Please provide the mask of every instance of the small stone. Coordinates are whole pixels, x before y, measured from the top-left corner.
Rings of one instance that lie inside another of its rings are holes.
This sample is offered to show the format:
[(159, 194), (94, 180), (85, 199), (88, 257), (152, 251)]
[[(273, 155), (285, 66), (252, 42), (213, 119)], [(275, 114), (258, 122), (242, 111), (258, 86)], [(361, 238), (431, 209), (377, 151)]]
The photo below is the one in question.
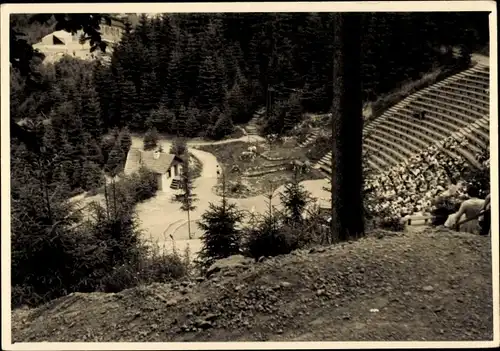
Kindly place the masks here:
[(321, 253), (326, 251), (326, 248), (324, 247), (314, 247), (309, 250), (309, 253)]
[(433, 286), (429, 285), (424, 287), (423, 286), (423, 290), (427, 292), (433, 291), (434, 290)]
[(465, 301), (461, 298), (457, 298), (457, 302), (462, 303)]
[(214, 314), (208, 314), (203, 318), (207, 321), (212, 321), (216, 319), (217, 319), (218, 315)]
[(280, 285), (280, 286), (284, 288), (288, 288), (288, 287), (292, 286), (292, 284), (288, 282), (284, 281), (285, 282), (281, 282)]
[(434, 307), (434, 312), (440, 312), (445, 308), (443, 306), (439, 306), (435, 308)]
[(198, 277), (197, 277), (194, 279), (198, 282), (202, 282), (206, 279), (204, 277), (200, 276)]
[(282, 329), (278, 329), (277, 332), (278, 334), (282, 334), (283, 332), (283, 330)]
[(326, 294), (325, 290), (321, 289), (319, 289), (318, 291), (317, 289), (316, 295), (318, 296), (322, 296), (326, 295)]
[(169, 307), (175, 306), (177, 304), (177, 300), (169, 300), (166, 302), (166, 306)]

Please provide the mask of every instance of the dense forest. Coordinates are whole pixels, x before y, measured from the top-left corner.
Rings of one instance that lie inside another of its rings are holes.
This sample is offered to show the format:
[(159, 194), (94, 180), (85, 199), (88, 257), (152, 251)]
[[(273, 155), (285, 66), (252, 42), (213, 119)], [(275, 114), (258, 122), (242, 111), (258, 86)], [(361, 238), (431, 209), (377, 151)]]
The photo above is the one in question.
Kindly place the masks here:
[[(131, 142), (130, 132), (143, 132), (153, 128), (163, 133), (188, 137), (200, 136), (219, 139), (232, 132), (233, 125), (248, 121), (258, 107), (271, 106), (263, 132), (285, 133), (300, 121), (303, 111), (327, 111), (331, 108), (333, 93), (333, 13), (228, 14), (167, 14), (154, 18), (140, 17), (136, 26), (124, 22), (125, 34), (113, 51), (110, 64), (78, 60), (68, 56), (56, 63), (45, 64), (39, 59), (32, 60), (33, 81), (28, 82), (16, 67), (11, 67), (11, 117), (34, 134), (40, 150), (32, 150), (15, 138), (11, 139), (11, 175), (13, 251), (13, 284), (29, 295), (26, 289), (43, 293), (48, 285), (39, 280), (46, 274), (35, 270), (26, 274), (27, 261), (34, 265), (41, 260), (48, 260), (47, 267), (78, 280), (56, 291), (53, 296), (69, 291), (91, 289), (77, 263), (68, 263), (64, 269), (59, 260), (78, 261), (87, 249), (98, 250), (93, 243), (98, 238), (133, 232), (132, 211), (128, 206), (122, 217), (115, 204), (113, 215), (103, 216), (109, 209), (98, 208), (94, 215), (103, 220), (86, 231), (75, 229), (80, 220), (65, 200), (73, 194), (97, 188), (103, 184), (103, 171), (114, 176), (122, 167)], [(362, 97), (365, 102), (372, 101), (396, 88), (403, 82), (416, 79), (437, 67), (467, 64), (470, 52), (488, 43), (488, 22), (484, 13), (366, 13), (361, 18)], [(65, 252), (66, 257), (44, 257), (47, 251), (29, 244), (44, 233), (58, 238), (59, 242), (49, 244)], [(25, 17), (11, 16), (11, 26), (19, 33), (29, 27)], [(36, 29), (29, 42), (37, 40), (53, 27), (53, 22)], [(77, 254), (71, 251), (77, 236), (88, 246)], [(108, 267), (106, 262), (121, 262), (112, 253), (100, 267)], [(460, 48), (458, 58), (453, 55), (453, 48)]]
[[(110, 65), (67, 57), (57, 63), (43, 65), (33, 60), (33, 70), (37, 72), (37, 85), (27, 85), (17, 69), (11, 69), (11, 114), (14, 119), (37, 127), (41, 144), (47, 143), (45, 152), (54, 157), (55, 169), (63, 169), (60, 177), (68, 179), (71, 189), (87, 190), (99, 183), (97, 168), (105, 165), (113, 147), (115, 163), (123, 163), (127, 149), (115, 142), (123, 128), (139, 133), (154, 127), (160, 132), (188, 137), (203, 136), (218, 139), (232, 132), (233, 125), (249, 120), (256, 109), (270, 102), (272, 107), (264, 132), (284, 133), (299, 122), (303, 111), (329, 111), (332, 99), (333, 15), (329, 13), (280, 13), (276, 14), (167, 14), (155, 18), (141, 17), (135, 27), (125, 22), (125, 34), (113, 52)], [(469, 52), (487, 42), (488, 23), (481, 14), (467, 13), (362, 14), (362, 95), (365, 102), (372, 101), (394, 89), (403, 82), (414, 79), (438, 66), (457, 65), (451, 48), (459, 47), (466, 61)], [(12, 16), (12, 26), (19, 31), (30, 22), (23, 16)], [(54, 26), (50, 21), (45, 27), (30, 28), (38, 33), (38, 37)]]

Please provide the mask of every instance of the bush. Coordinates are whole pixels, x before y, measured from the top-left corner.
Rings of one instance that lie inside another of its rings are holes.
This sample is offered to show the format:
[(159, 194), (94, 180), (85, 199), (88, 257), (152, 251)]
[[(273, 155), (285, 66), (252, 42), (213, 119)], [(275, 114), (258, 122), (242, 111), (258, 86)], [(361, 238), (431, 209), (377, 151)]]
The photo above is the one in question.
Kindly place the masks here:
[(235, 204), (228, 202), (224, 194), (221, 202), (218, 206), (211, 203), (209, 208), (203, 215), (198, 225), (203, 232), (202, 238), (203, 247), (200, 255), (202, 266), (207, 267), (211, 265), (215, 260), (225, 258), (240, 253), (240, 248), (241, 232), (238, 227), (243, 217), (242, 213), (238, 210)]
[(443, 225), (447, 221), (448, 216), (458, 211), (460, 207), (461, 202), (457, 199), (450, 197), (439, 197), (434, 201), (433, 208), (431, 212), (433, 217), (432, 220), (432, 224), (436, 226)]
[(404, 223), (400, 217), (396, 217), (393, 216), (389, 217), (385, 217), (381, 219), (375, 221), (375, 226), (382, 229), (398, 232), (404, 231), (405, 227)]
[(306, 156), (310, 159), (314, 161), (318, 161), (323, 157), (324, 157), (327, 152), (331, 149), (331, 141), (330, 137), (322, 135), (317, 138), (316, 138), (308, 151), (307, 150)]
[(141, 168), (138, 174), (134, 174), (130, 179), (126, 180), (125, 185), (126, 191), (133, 195), (134, 204), (140, 202), (144, 201), (154, 196), (158, 190), (158, 185), (156, 175), (144, 168)]
[(150, 150), (154, 149), (157, 145), (158, 144), (159, 136), (155, 126), (147, 131), (144, 137), (144, 150)]
[(177, 156), (181, 157), (185, 155), (186, 154), (188, 149), (186, 141), (184, 138), (176, 138), (173, 143), (169, 152), (176, 155)]
[(140, 285), (146, 285), (154, 282), (161, 283), (167, 282), (185, 276), (188, 271), (187, 266), (180, 255), (175, 252), (171, 254), (161, 253), (157, 247), (156, 252), (151, 256), (144, 256), (135, 263), (126, 263), (116, 267), (113, 267), (112, 271), (102, 278), (100, 289), (101, 291), (114, 293)]
[(281, 226), (277, 219), (278, 218), (266, 218), (255, 226), (247, 229), (244, 233), (244, 239), (243, 250), (245, 254), (257, 260), (261, 257), (267, 257), (287, 254), (299, 247), (298, 230), (291, 226)]

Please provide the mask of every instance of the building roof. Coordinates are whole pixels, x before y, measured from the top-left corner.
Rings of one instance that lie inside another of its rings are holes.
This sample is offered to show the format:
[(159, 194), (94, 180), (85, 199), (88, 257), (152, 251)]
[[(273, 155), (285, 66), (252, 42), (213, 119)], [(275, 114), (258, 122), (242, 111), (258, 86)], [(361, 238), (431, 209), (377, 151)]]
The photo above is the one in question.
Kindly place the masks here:
[(158, 159), (153, 158), (156, 151), (144, 151), (137, 149), (132, 148), (128, 153), (124, 171), (126, 175), (127, 174), (131, 174), (137, 172), (140, 168), (142, 166), (155, 173), (162, 174), (166, 173), (171, 167), (174, 162), (181, 163), (183, 160), (179, 157), (173, 154), (162, 152), (159, 155)]
[(70, 33), (64, 30), (60, 30), (51, 33), (42, 38), (41, 43), (45, 45), (53, 45), (53, 38), (55, 37), (65, 45), (72, 42), (73, 40), (73, 35)]

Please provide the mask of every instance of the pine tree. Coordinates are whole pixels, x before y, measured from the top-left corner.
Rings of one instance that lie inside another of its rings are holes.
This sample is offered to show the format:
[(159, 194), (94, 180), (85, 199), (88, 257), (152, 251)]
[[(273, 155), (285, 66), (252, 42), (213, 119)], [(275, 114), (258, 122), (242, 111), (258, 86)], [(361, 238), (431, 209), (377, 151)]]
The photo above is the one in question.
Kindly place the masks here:
[(183, 78), (181, 75), (181, 64), (183, 60), (183, 56), (179, 47), (175, 47), (172, 51), (170, 59), (168, 63), (168, 73), (167, 82), (166, 86), (164, 86), (166, 94), (168, 98), (168, 109), (175, 109), (179, 108), (177, 98), (181, 96), (183, 92), (179, 90), (183, 87)]
[(101, 135), (103, 130), (102, 129), (101, 110), (100, 105), (99, 96), (95, 88), (90, 88), (88, 96), (85, 100), (82, 113), (83, 127), (86, 132), (90, 133), (93, 137), (97, 137)]
[(121, 149), (123, 155), (127, 155), (130, 149), (132, 144), (132, 140), (131, 135), (129, 130), (126, 126), (120, 133), (118, 138)]
[(123, 164), (123, 154), (122, 147), (120, 144), (119, 139), (113, 147), (109, 154), (105, 168), (106, 173), (113, 178), (117, 176), (120, 172), (122, 168)]
[(157, 130), (153, 127), (147, 131), (144, 137), (144, 150), (151, 150), (157, 147), (158, 142), (159, 138)]
[(186, 130), (186, 136), (191, 137), (195, 137), (198, 133), (200, 130), (201, 125), (200, 124), (198, 118), (199, 120), (199, 111), (196, 107), (190, 106), (187, 111), (187, 116), (185, 128)]
[(292, 182), (285, 185), (285, 189), (280, 195), (281, 202), (284, 208), (288, 221), (293, 224), (298, 224), (302, 223), (302, 216), (304, 211), (311, 200), (309, 192), (305, 190), (303, 186), (299, 184), (297, 173), (296, 171)]
[(242, 233), (238, 227), (241, 223), (243, 219), (243, 215), (234, 203), (229, 203), (225, 191), (225, 180), (223, 180), (223, 192), (221, 202), (218, 206), (210, 202), (208, 210), (204, 212), (198, 224), (199, 228), (204, 232), (201, 237), (202, 243), (202, 249), (200, 255), (203, 261), (203, 265), (206, 267), (210, 266), (215, 260), (224, 258), (240, 253), (240, 244)]
[(286, 110), (284, 118), (284, 122), (283, 124), (284, 130), (290, 130), (298, 124), (302, 119), (302, 112), (301, 97), (299, 93), (293, 93), (289, 99), (286, 104)]
[(193, 204), (197, 201), (197, 197), (193, 190), (194, 187), (193, 182), (193, 176), (191, 166), (189, 160), (189, 156), (185, 154), (182, 168), (181, 179), (181, 186), (183, 193), (182, 200), (181, 209), (187, 213), (188, 221), (188, 229), (189, 239), (191, 239), (191, 222), (190, 215), (191, 211), (195, 210), (196, 206)]
[(185, 139), (183, 138), (176, 138), (173, 143), (169, 152), (171, 154), (173, 154), (182, 158), (187, 155), (187, 144)]
[(87, 161), (83, 164), (82, 171), (82, 181), (83, 185), (82, 186), (85, 191), (90, 191), (88, 190), (96, 189), (103, 185), (105, 180), (104, 175), (99, 165), (91, 161)]
[(120, 81), (121, 97), (120, 99), (121, 103), (120, 117), (121, 115), (120, 125), (124, 125), (129, 124), (133, 128), (139, 130), (143, 129), (143, 125), (144, 121), (141, 116), (139, 120), (135, 118), (137, 112), (136, 105), (136, 90), (134, 85), (132, 81), (128, 80)]
[(228, 114), (222, 113), (216, 123), (212, 131), (211, 137), (217, 140), (223, 138), (223, 137), (232, 133), (234, 129), (234, 126), (231, 118)]

